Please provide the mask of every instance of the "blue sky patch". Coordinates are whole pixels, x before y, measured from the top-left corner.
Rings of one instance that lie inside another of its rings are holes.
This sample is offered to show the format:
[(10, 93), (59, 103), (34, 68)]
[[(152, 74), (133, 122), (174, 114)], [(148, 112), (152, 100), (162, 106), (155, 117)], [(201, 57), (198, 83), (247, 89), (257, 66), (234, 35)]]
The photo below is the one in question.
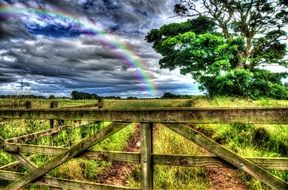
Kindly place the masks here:
[(52, 24), (44, 26), (40, 26), (36, 24), (29, 24), (25, 25), (25, 27), (29, 32), (35, 35), (41, 35), (58, 38), (59, 37), (77, 37), (84, 33), (83, 32), (73, 26), (69, 25), (67, 28), (67, 26), (59, 25)]

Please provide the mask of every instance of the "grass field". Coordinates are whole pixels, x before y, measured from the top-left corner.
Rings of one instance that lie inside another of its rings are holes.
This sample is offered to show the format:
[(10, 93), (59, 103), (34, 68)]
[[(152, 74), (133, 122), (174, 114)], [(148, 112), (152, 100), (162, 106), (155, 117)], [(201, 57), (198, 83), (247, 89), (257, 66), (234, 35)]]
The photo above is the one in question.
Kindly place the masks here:
[[(249, 157), (288, 157), (288, 125), (258, 125), (234, 124), (230, 125), (226, 124), (213, 124), (209, 125), (198, 125), (194, 127), (219, 143), (242, 156)], [(271, 100), (263, 99), (257, 101), (252, 100), (222, 97), (218, 97), (211, 99), (203, 97), (197, 97), (189, 99), (149, 99), (127, 100), (104, 100), (105, 104), (104, 108), (118, 109), (148, 107), (288, 107), (288, 101)], [(154, 182), (156, 188), (165, 189), (213, 189), (207, 177), (207, 171), (203, 168), (187, 168), (179, 167), (155, 166)], [(82, 159), (73, 159), (49, 173), (52, 176), (62, 178), (97, 182), (97, 179), (104, 169), (111, 166), (111, 162), (97, 161), (90, 161)], [(203, 154), (203, 150), (189, 141), (158, 124), (155, 131), (154, 138), (154, 153), (165, 154), (178, 154), (199, 155)], [(42, 138), (28, 143), (59, 146), (69, 146), (80, 140), (81, 138), (89, 136), (107, 125), (109, 123), (96, 123), (84, 127), (62, 132), (55, 136)], [(15, 120), (0, 123), (0, 135), (6, 139), (49, 128), (49, 121), (39, 120)], [(96, 150), (122, 150), (126, 146), (128, 141), (135, 133), (135, 126), (131, 125), (92, 148)], [(262, 190), (271, 189), (264, 184), (239, 171), (235, 171), (249, 189)], [(140, 169), (136, 166), (126, 176), (127, 185), (133, 187), (139, 187), (140, 173)], [(86, 100), (77, 101), (67, 100), (58, 100), (59, 107), (67, 107), (76, 105), (91, 104), (96, 101)], [(48, 108), (50, 104), (51, 100), (42, 100), (36, 99), (31, 101), (34, 108)], [(0, 167), (14, 160), (9, 155), (1, 151), (0, 154)], [(31, 160), (37, 165), (41, 165), (53, 156), (46, 156), (38, 155)], [(15, 104), (24, 102), (26, 100), (12, 99), (0, 99), (0, 105), (4, 106), (13, 103)], [(288, 183), (288, 171), (270, 171)], [(22, 167), (16, 167), (15, 171), (27, 171)], [(8, 182), (1, 180), (0, 185), (5, 186)], [(31, 186), (32, 190), (40, 187)], [(67, 120), (64, 124), (71, 124)]]

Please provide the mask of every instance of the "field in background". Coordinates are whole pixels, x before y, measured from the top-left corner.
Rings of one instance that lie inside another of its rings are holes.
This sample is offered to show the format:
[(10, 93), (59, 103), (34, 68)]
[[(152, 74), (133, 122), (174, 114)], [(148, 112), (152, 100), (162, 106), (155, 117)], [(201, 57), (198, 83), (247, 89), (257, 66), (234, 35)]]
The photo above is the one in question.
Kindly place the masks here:
[[(214, 124), (212, 125), (198, 125), (193, 127), (216, 141), (242, 156), (249, 157), (288, 157), (288, 125), (250, 125), (240, 124), (226, 125)], [(104, 100), (104, 108), (118, 109), (148, 107), (288, 107), (288, 101), (270, 100), (263, 99), (257, 101), (233, 98), (219, 97), (212, 99), (201, 97), (197, 97), (189, 99), (148, 99), (126, 100)], [(157, 166), (155, 170), (154, 182), (156, 188), (169, 189), (208, 189), (212, 187), (209, 181), (206, 170), (202, 168), (192, 168)], [(106, 168), (111, 166), (111, 162), (97, 161), (90, 161), (82, 159), (74, 159), (50, 172), (51, 176), (63, 178), (83, 180), (96, 182), (101, 173)], [(154, 135), (154, 153), (177, 154), (201, 155), (205, 154), (202, 149), (192, 143), (160, 125), (156, 125), (157, 129)], [(83, 128), (74, 129), (68, 132), (64, 131), (53, 137), (40, 138), (36, 143), (43, 145), (48, 145), (69, 146), (84, 137), (91, 135), (107, 125), (107, 123), (101, 124), (97, 123), (88, 125)], [(49, 128), (49, 121), (15, 120), (0, 123), (0, 134), (6, 139)], [(97, 146), (97, 150), (101, 149), (110, 150), (123, 150), (129, 140), (136, 132), (133, 125), (117, 133)], [(248, 188), (257, 190), (269, 189), (266, 185), (237, 170), (237, 174), (243, 181)], [(139, 187), (139, 167), (135, 166), (126, 176), (126, 183), (131, 187)], [(97, 103), (93, 100), (81, 100), (77, 101), (60, 99), (58, 102), (58, 107), (68, 107), (72, 106)], [(33, 108), (48, 108), (50, 104), (51, 100), (46, 100), (37, 99), (31, 100)], [(11, 104), (20, 104), (26, 100), (8, 99), (0, 99), (0, 107)], [(14, 160), (5, 153), (0, 152), (0, 167)], [(38, 156), (31, 159), (38, 165), (43, 164), (50, 156)], [(284, 180), (288, 182), (288, 172), (271, 171)], [(26, 171), (21, 167), (17, 167), (14, 171)], [(7, 185), (7, 181), (1, 181), (0, 184)], [(66, 124), (72, 124), (66, 121)]]

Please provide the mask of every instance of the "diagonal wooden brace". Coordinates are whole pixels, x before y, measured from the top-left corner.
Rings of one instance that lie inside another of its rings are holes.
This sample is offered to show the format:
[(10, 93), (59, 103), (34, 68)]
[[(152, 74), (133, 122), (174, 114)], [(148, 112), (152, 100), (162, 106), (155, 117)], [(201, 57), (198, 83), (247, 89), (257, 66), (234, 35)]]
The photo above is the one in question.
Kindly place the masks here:
[(274, 189), (279, 190), (288, 190), (288, 183), (273, 175), (269, 173), (265, 170), (247, 159), (242, 157), (231, 151), (227, 149), (223, 146), (217, 143), (204, 135), (185, 125), (165, 124), (165, 126), (175, 132), (205, 149), (231, 164), (241, 170), (259, 179)]
[(78, 143), (72, 146), (71, 147), (71, 148), (64, 152), (59, 154), (53, 159), (47, 162), (38, 168), (29, 173), (6, 187), (5, 189), (14, 190), (19, 189), (45, 174), (67, 161), (76, 156), (82, 152), (93, 146), (97, 143), (101, 141), (115, 133), (123, 128), (129, 124), (127, 123), (113, 123), (103, 129), (98, 133), (95, 134), (90, 137), (86, 138), (82, 140)]
[[(35, 165), (30, 161), (22, 155), (20, 153), (16, 152), (7, 152), (10, 154), (23, 165), (29, 169), (29, 170), (33, 170), (37, 168), (36, 165)], [(0, 136), (0, 148), (4, 149), (5, 151), (5, 147), (8, 145), (6, 145), (6, 141), (3, 139), (4, 138)]]
[[(22, 164), (23, 163), (20, 163), (17, 159), (17, 161), (9, 163), (9, 164), (1, 166), (0, 169), (1, 170), (9, 170)], [(26, 159), (30, 160), (34, 157), (38, 155), (33, 154), (35, 155), (32, 155), (26, 158)]]

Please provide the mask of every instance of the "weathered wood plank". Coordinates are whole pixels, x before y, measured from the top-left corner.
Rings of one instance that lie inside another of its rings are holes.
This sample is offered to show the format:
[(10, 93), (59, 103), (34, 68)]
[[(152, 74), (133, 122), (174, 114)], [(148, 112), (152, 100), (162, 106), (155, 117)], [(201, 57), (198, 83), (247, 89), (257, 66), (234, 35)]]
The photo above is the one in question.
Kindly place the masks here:
[(263, 169), (252, 162), (246, 159), (227, 149), (223, 146), (215, 142), (209, 138), (205, 136), (191, 128), (185, 125), (165, 124), (168, 128), (191, 141), (200, 146), (236, 167), (249, 174), (259, 179), (271, 187), (278, 190), (288, 190), (288, 183), (275, 176), (274, 176)]
[(37, 168), (37, 166), (32, 162), (22, 155), (18, 153), (8, 153), (10, 154), (18, 161), (24, 166), (30, 170), (33, 170)]
[(31, 101), (27, 101), (24, 103), (24, 107), (27, 109), (31, 109), (32, 107), (32, 102)]
[(103, 98), (99, 98), (98, 101), (98, 108), (101, 109), (104, 107), (104, 99)]
[(50, 171), (56, 167), (60, 165), (74, 157), (104, 139), (110, 136), (126, 126), (127, 126), (127, 123), (113, 123), (111, 124), (92, 136), (84, 139), (67, 150), (62, 153), (58, 154), (55, 158), (49, 161), (43, 165), (34, 170), (21, 178), (17, 180), (13, 183), (7, 186), (6, 189), (12, 190), (19, 189), (21, 188)]
[[(201, 166), (210, 167), (217, 167), (230, 166), (223, 162), (223, 160), (218, 157), (214, 156), (199, 156), (177, 155), (170, 155), (156, 154), (152, 154), (153, 164), (158, 165), (186, 166), (189, 167), (203, 167)], [(134, 163), (140, 163), (140, 153), (130, 152), (108, 151), (98, 151), (88, 150), (90, 151), (85, 151), (78, 157), (94, 160), (118, 161)], [(59, 154), (69, 149), (65, 147), (56, 147), (36, 145), (26, 144), (19, 144), (7, 143), (7, 147), (8, 151), (18, 151), (21, 153), (51, 155)], [(245, 158), (247, 159), (263, 168), (271, 170), (288, 170), (288, 158), (276, 158), (265, 157), (261, 158)]]
[(248, 158), (248, 160), (249, 160), (255, 164), (259, 166), (268, 170), (283, 170), (288, 171), (288, 158), (279, 158), (280, 157), (276, 158), (258, 158)]
[[(50, 128), (58, 127), (58, 122), (56, 120), (52, 119), (50, 119)], [(50, 103), (50, 107), (51, 109), (58, 108), (58, 102), (57, 101), (53, 101)]]
[(131, 152), (127, 152), (109, 151), (87, 151), (80, 155), (79, 156), (79, 157), (88, 159), (92, 160), (96, 160), (113, 161), (119, 161), (124, 162), (135, 163), (139, 164), (140, 162), (140, 153)]
[[(65, 189), (78, 190), (80, 189), (91, 190), (137, 190), (134, 188), (129, 188), (113, 186), (89, 182), (85, 182), (73, 180), (61, 179), (49, 177), (43, 177), (34, 182), (36, 184), (43, 185), (47, 185), (51, 187), (55, 187)], [(13, 181), (18, 179), (26, 175), (18, 172), (15, 172), (0, 170), (0, 178), (3, 179)]]
[(152, 123), (141, 123), (140, 127), (141, 137), (141, 144), (140, 148), (141, 156), (141, 168), (142, 172), (141, 181), (141, 189), (145, 190), (149, 190), (153, 189), (153, 165), (152, 161), (153, 145), (152, 131), (153, 125)]
[(32, 109), (28, 110), (14, 109), (0, 109), (0, 118), (17, 119), (52, 119), (75, 120), (93, 120), (102, 121), (125, 122), (148, 122), (171, 123), (269, 123), (273, 124), (288, 123), (288, 108), (247, 108), (243, 109), (237, 108), (232, 109), (230, 108), (216, 108), (212, 109), (204, 108), (143, 108), (119, 110), (103, 109), (71, 109), (60, 108), (56, 109)]
[[(36, 165), (35, 165), (29, 160), (22, 155), (18, 152), (15, 151), (13, 152), (8, 153), (11, 155), (24, 166), (30, 170), (32, 170), (37, 168)], [(0, 138), (0, 144), (5, 150), (5, 147), (7, 147), (5, 140), (1, 135)]]
[(37, 145), (27, 144), (23, 144), (7, 143), (5, 148), (4, 149), (5, 151), (10, 152), (16, 152), (34, 154), (51, 155), (53, 155), (63, 153), (63, 152), (68, 150), (70, 148), (62, 147), (57, 147), (47, 146)]
[[(216, 167), (232, 167), (229, 163), (225, 162), (220, 158), (216, 156), (198, 156), (176, 155), (153, 154), (153, 163), (156, 165), (169, 165), (174, 166), (195, 167), (207, 167), (211, 168)], [(246, 158), (255, 164), (263, 168), (270, 170), (288, 170), (288, 158), (283, 158), (285, 157), (280, 158), (264, 157), (260, 158), (256, 157), (252, 158), (248, 157), (250, 158)]]
[[(16, 167), (21, 165), (22, 164), (18, 161), (14, 161), (16, 162), (12, 162), (8, 164), (4, 165), (0, 167), (0, 170), (8, 170)], [(30, 160), (37, 155), (32, 155), (26, 158), (29, 160)]]

